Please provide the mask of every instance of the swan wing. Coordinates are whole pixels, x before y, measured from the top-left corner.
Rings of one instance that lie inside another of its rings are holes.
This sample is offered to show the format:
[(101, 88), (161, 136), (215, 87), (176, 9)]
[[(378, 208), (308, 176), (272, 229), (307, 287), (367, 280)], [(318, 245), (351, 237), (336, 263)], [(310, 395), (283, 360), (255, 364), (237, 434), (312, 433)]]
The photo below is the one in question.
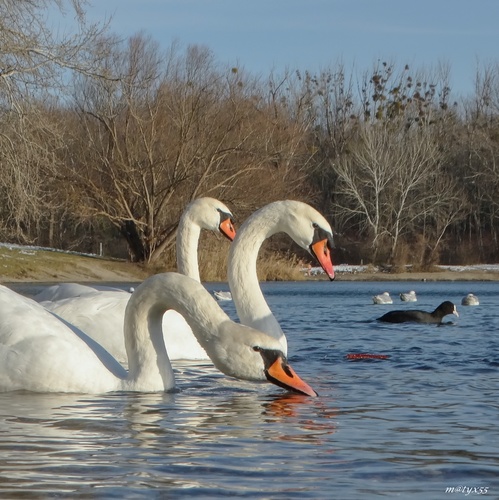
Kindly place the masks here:
[(126, 372), (104, 349), (80, 332), (66, 324), (32, 300), (22, 296), (5, 287), (0, 286), (0, 315), (2, 319), (0, 326), (0, 391), (23, 390), (42, 392), (74, 392), (97, 393), (109, 391), (119, 386), (120, 378), (126, 376)]
[(40, 302), (46, 309), (56, 314), (81, 330), (99, 344), (121, 363), (126, 363), (127, 357), (124, 340), (123, 326), (126, 306), (131, 296), (129, 292), (117, 291), (94, 291), (81, 296), (68, 298), (56, 301)]

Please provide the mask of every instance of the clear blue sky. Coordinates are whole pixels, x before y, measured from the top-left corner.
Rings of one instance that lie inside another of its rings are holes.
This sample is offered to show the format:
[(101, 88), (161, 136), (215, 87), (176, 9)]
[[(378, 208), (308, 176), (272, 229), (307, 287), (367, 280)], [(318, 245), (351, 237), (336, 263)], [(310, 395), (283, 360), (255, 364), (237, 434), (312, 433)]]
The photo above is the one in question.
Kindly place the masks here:
[(268, 75), (272, 69), (279, 70), (286, 68), (315, 71), (334, 66), (339, 60), (358, 73), (369, 70), (378, 59), (395, 62), (400, 68), (407, 63), (412, 68), (431, 68), (442, 62), (449, 64), (451, 71), (451, 86), (457, 94), (472, 94), (477, 65), (499, 64), (499, 0), (244, 0), (92, 0), (87, 12), (92, 21), (112, 16), (111, 31), (126, 36), (142, 31), (149, 34), (165, 48), (175, 40), (183, 45), (200, 44), (210, 48), (219, 62), (242, 67), (254, 74)]

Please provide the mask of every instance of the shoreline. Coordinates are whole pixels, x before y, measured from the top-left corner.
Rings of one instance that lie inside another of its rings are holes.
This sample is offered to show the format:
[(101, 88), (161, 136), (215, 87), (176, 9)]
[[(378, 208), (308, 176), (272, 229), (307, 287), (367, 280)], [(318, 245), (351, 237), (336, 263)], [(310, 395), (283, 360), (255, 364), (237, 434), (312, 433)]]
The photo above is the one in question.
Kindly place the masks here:
[(499, 271), (465, 270), (460, 271), (444, 270), (446, 271), (424, 272), (386, 273), (382, 272), (372, 273), (367, 272), (355, 273), (336, 273), (338, 281), (398, 281), (417, 282), (448, 281), (499, 281)]
[[(12, 276), (6, 275), (0, 271), (0, 283), (6, 284), (10, 283), (15, 284), (30, 283), (43, 284), (47, 285), (61, 283), (135, 283), (142, 281), (156, 272), (146, 270), (133, 264), (116, 263), (120, 265), (115, 268), (111, 265), (97, 265), (90, 266), (76, 266), (71, 269), (59, 270), (52, 270), (45, 268), (40, 271), (28, 270), (21, 276)], [(499, 281), (499, 271), (487, 271), (471, 270), (455, 271), (445, 270), (447, 271), (394, 273), (378, 272), (336, 272), (335, 281), (394, 282), (427, 282), (450, 281), (481, 281), (492, 282)], [(328, 281), (324, 275), (305, 277), (298, 281)], [(157, 272), (169, 272), (166, 269)], [(226, 280), (222, 280), (218, 283), (226, 283)]]
[[(32, 283), (47, 284), (69, 282), (90, 283), (109, 282), (107, 283), (141, 282), (152, 274), (176, 270), (157, 267), (146, 268), (142, 265), (118, 260), (107, 259), (102, 257), (82, 254), (67, 253), (38, 248), (0, 245), (0, 283)], [(411, 272), (393, 273), (370, 266), (351, 266), (342, 264), (335, 266), (336, 281), (406, 281), (410, 282), (425, 281), (499, 281), (499, 265), (440, 266), (431, 272)], [(312, 276), (300, 275), (302, 281), (318, 281), (327, 279), (321, 268), (312, 268)], [(227, 279), (218, 281), (224, 283)]]

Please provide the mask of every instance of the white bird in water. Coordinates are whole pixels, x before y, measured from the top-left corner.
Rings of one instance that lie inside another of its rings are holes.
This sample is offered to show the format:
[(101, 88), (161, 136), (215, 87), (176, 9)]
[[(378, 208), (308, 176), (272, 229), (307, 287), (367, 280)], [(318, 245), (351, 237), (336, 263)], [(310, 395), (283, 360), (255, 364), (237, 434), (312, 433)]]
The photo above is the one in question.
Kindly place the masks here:
[(416, 292), (412, 290), (406, 293), (400, 293), (400, 298), (402, 301), (411, 302), (415, 302), (417, 301)]
[(316, 210), (308, 204), (293, 200), (284, 200), (271, 203), (254, 212), (240, 227), (229, 250), (228, 281), (238, 316), (241, 323), (265, 332), (277, 339), (281, 342), (282, 351), (287, 355), (287, 339), (278, 321), (266, 301), (259, 283), (257, 271), (257, 261), (259, 250), (266, 239), (277, 233), (285, 233), (293, 239), (295, 243), (308, 252), (316, 259), (330, 280), (334, 280), (334, 270), (331, 251), (333, 244), (332, 229), (326, 219)]
[(278, 340), (260, 331), (232, 321), (203, 286), (189, 277), (176, 273), (165, 273), (150, 277), (137, 287), (127, 304), (124, 321), (124, 337), (129, 367), (128, 371), (99, 344), (79, 330), (51, 313), (38, 303), (15, 292), (0, 285), (0, 392), (23, 390), (44, 393), (59, 392), (97, 394), (116, 391), (159, 392), (172, 390), (175, 386), (174, 373), (168, 356), (163, 333), (162, 318), (166, 310), (174, 309), (186, 319), (194, 334), (216, 367), (226, 375), (247, 381), (268, 381), (288, 390), (315, 397), (317, 393), (295, 373), (288, 363)]
[(389, 292), (384, 292), (384, 293), (373, 296), (372, 299), (374, 304), (392, 304), (393, 302), (392, 298), (390, 297)]
[[(264, 240), (276, 233), (285, 232), (299, 245), (311, 253), (318, 261), (330, 279), (335, 278), (331, 254), (332, 240), (332, 231), (330, 225), (321, 214), (307, 204), (291, 200), (285, 200), (272, 203), (255, 212), (244, 222), (234, 240), (229, 256), (228, 280), (235, 306), (241, 323), (255, 328), (280, 340), (282, 353), (287, 356), (287, 341), (284, 333), (265, 300), (259, 284), (256, 265), (259, 250)], [(124, 297), (124, 292), (108, 292), (114, 297), (106, 297), (106, 292), (86, 294), (74, 299), (69, 299), (45, 305), (96, 340), (120, 361), (125, 362), (126, 358), (122, 331), (124, 308), (129, 297)], [(170, 359), (208, 359), (208, 355), (203, 350), (192, 333), (188, 334), (181, 327), (174, 329), (165, 329), (166, 335), (174, 335), (177, 339), (165, 338)], [(183, 233), (197, 225), (192, 222), (184, 227), (180, 224), (178, 238), (191, 244), (178, 245), (177, 257), (185, 252), (190, 259), (180, 259), (179, 267), (179, 271), (199, 280), (196, 249), (200, 228), (195, 231), (194, 237), (185, 237)], [(216, 210), (205, 209), (197, 211), (201, 215), (215, 215), (217, 229), (221, 219)], [(168, 311), (163, 322), (170, 327), (172, 320), (170, 315), (174, 314), (181, 319), (178, 314)], [(182, 262), (192, 262), (191, 266), (180, 266)], [(191, 344), (186, 343), (192, 338)], [(115, 300), (119, 294), (120, 300)], [(187, 231), (193, 233), (194, 229)]]
[[(126, 306), (130, 298), (130, 293), (108, 287), (92, 287), (71, 283), (52, 286), (37, 295), (35, 299), (45, 307), (84, 332), (103, 347), (120, 362), (125, 363), (127, 358), (124, 342), (123, 329), (123, 321)], [(235, 235), (231, 211), (221, 201), (208, 197), (195, 199), (187, 206), (180, 220), (177, 235), (177, 264), (179, 272), (200, 281), (197, 247), (202, 229), (219, 232), (232, 241)], [(165, 341), (168, 347), (168, 355), (171, 360), (185, 359), (200, 360), (208, 360), (208, 356), (195, 337), (186, 321), (174, 309), (165, 313), (163, 320), (167, 337)]]
[(474, 306), (479, 305), (479, 299), (474, 294), (470, 293), (463, 298), (461, 304), (464, 306)]

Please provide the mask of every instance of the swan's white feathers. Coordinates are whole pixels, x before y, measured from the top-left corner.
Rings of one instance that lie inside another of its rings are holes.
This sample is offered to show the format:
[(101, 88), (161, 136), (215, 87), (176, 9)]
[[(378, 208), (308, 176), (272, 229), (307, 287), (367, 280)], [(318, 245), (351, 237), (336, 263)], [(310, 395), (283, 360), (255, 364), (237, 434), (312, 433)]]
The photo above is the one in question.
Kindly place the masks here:
[[(259, 250), (265, 239), (278, 232), (285, 232), (302, 247), (308, 251), (314, 237), (315, 224), (331, 234), (331, 227), (322, 215), (307, 204), (296, 201), (287, 200), (269, 204), (256, 212), (243, 224), (230, 247), (228, 277), (231, 290), (241, 323), (265, 332), (280, 340), (282, 351), (287, 355), (287, 340), (277, 320), (270, 310), (261, 291), (256, 271), (256, 263)], [(108, 292), (124, 299), (122, 304), (117, 304), (115, 313), (98, 307), (99, 297), (94, 293), (101, 294), (104, 302), (106, 295), (102, 292), (85, 292), (81, 285), (75, 288), (81, 296), (73, 299), (75, 304), (71, 308), (68, 301), (59, 305), (57, 301), (47, 307), (82, 329), (104, 346), (122, 363), (126, 360), (122, 328), (125, 306), (130, 294), (123, 292)], [(229, 209), (221, 202), (210, 198), (201, 198), (191, 203), (182, 215), (177, 238), (177, 258), (180, 271), (199, 281), (197, 254), (197, 245), (201, 228), (217, 230), (220, 222), (220, 211), (230, 213)], [(208, 359), (207, 354), (190, 331), (184, 319), (176, 311), (167, 311), (163, 320), (167, 349), (170, 359)], [(93, 297), (92, 301), (86, 301), (83, 296)]]
[(124, 293), (121, 289), (114, 287), (102, 285), (94, 285), (90, 286), (77, 283), (62, 283), (46, 287), (39, 293), (33, 297), (36, 302), (52, 301), (56, 301), (72, 297), (78, 297), (90, 293), (94, 293), (97, 291), (108, 291)]
[[(123, 331), (123, 320), (130, 293), (103, 287), (99, 290), (81, 284), (60, 284), (40, 293), (35, 300), (45, 299), (43, 303), (44, 307), (69, 321), (92, 337), (121, 362), (125, 363), (127, 359)], [(177, 237), (177, 265), (180, 272), (200, 282), (198, 266), (197, 249), (201, 229), (215, 231), (219, 230), (221, 212), (231, 215), (230, 211), (225, 204), (213, 198), (204, 197), (195, 200), (188, 205), (180, 219)], [(181, 359), (206, 360), (208, 356), (195, 337), (185, 319), (173, 309), (166, 312), (163, 318), (163, 326), (169, 358), (173, 360)]]
[[(84, 340), (82, 332), (77, 333), (37, 303), (20, 295), (5, 287), (0, 286), (0, 314), (2, 321), (0, 328), (0, 391), (22, 389), (40, 392), (101, 392), (108, 390), (111, 382), (118, 382), (119, 377), (126, 376), (126, 372), (100, 346), (93, 351)], [(86, 381), (90, 370), (98, 383)]]
[(149, 278), (136, 289), (127, 305), (124, 330), (129, 366), (128, 374), (121, 368), (116, 370), (107, 352), (85, 340), (85, 335), (72, 329), (38, 304), (4, 287), (0, 287), (0, 314), (7, 320), (0, 324), (0, 390), (25, 390), (41, 392), (67, 392), (98, 393), (122, 390), (148, 392), (171, 390), (174, 386), (173, 372), (167, 356), (162, 334), (161, 321), (164, 310), (173, 308), (186, 317), (194, 333), (213, 358), (213, 362), (223, 373), (242, 379), (266, 381), (263, 358), (252, 347), (279, 350), (279, 342), (270, 336), (231, 321), (212, 296), (202, 285), (187, 277), (176, 273), (167, 273)]
[(315, 233), (315, 224), (332, 235), (331, 226), (320, 213), (305, 203), (291, 200), (285, 200), (268, 204), (251, 215), (240, 227), (229, 251), (229, 259), (228, 276), (229, 284), (238, 315), (241, 323), (265, 332), (279, 340), (283, 352), (287, 356), (287, 340), (277, 320), (271, 311), (261, 291), (257, 275), (256, 264), (259, 250), (265, 239), (277, 233), (285, 232), (299, 245), (308, 251), (313, 241)]
[(69, 321), (83, 332), (88, 333), (104, 348), (118, 358), (121, 363), (125, 361), (124, 349), (123, 322), (126, 306), (131, 296), (129, 292), (95, 291), (76, 297), (71, 297), (53, 302), (49, 301), (44, 301), (39, 304), (60, 317)]
[(201, 229), (205, 229), (214, 232), (219, 230), (220, 220), (220, 211), (232, 215), (227, 206), (218, 200), (208, 197), (203, 197), (192, 201), (185, 209), (179, 222), (178, 231), (178, 236), (176, 242), (176, 248), (177, 256), (188, 256), (188, 258), (177, 258), (177, 262), (178, 272), (194, 279), (200, 283), (198, 256), (197, 250)]

